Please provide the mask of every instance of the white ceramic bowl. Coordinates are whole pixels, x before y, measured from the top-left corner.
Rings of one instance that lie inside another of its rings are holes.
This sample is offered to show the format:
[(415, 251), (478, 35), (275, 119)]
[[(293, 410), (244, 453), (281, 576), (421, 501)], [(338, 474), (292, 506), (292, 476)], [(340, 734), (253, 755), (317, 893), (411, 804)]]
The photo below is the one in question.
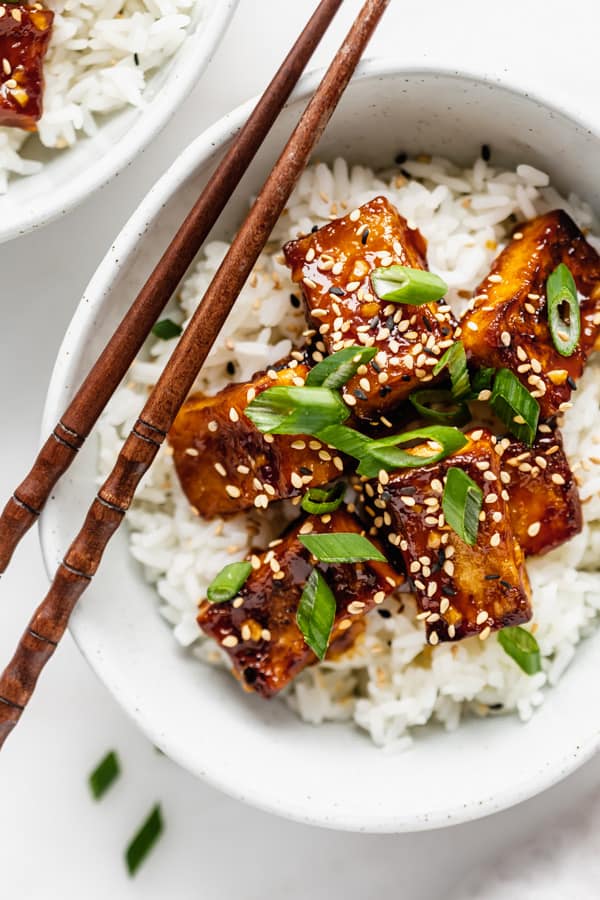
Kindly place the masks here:
[(192, 21), (185, 41), (172, 58), (149, 79), (144, 95), (145, 105), (142, 109), (128, 107), (110, 116), (98, 118), (98, 132), (92, 137), (80, 137), (74, 146), (62, 151), (53, 151), (41, 148), (39, 153), (45, 164), (39, 173), (25, 177), (16, 177), (10, 181), (8, 191), (0, 197), (0, 243), (36, 229), (65, 214), (124, 169), (151, 141), (165, 125), (199, 79), (215, 51), (240, 0), (208, 0), (202, 9), (198, 7), (191, 13)]
[[(156, 598), (128, 554), (124, 532), (113, 540), (98, 574), (72, 618), (72, 632), (86, 658), (123, 707), (155, 743), (186, 768), (233, 795), (259, 807), (309, 823), (354, 830), (390, 832), (432, 828), (476, 818), (524, 800), (565, 776), (592, 754), (600, 743), (599, 633), (582, 644), (569, 671), (528, 725), (512, 717), (468, 721), (454, 734), (433, 727), (420, 734), (408, 753), (387, 756), (354, 728), (335, 724), (314, 728), (299, 721), (283, 703), (245, 696), (228, 674), (199, 663), (177, 647), (171, 633), (156, 611)], [(465, 162), (475, 157), (484, 141), (493, 147), (495, 162), (528, 162), (548, 171), (561, 190), (573, 189), (600, 209), (600, 184), (596, 176), (600, 142), (584, 126), (536, 99), (465, 74), (434, 71), (401, 71), (392, 64), (364, 63), (348, 90), (318, 149), (319, 159), (341, 154), (377, 166), (388, 164), (399, 150), (438, 152)], [(196, 140), (161, 179), (120, 234), (95, 275), (75, 315), (58, 356), (44, 415), (44, 435), (48, 432), (190, 203), (250, 108), (250, 104), (225, 117)], [(43, 553), (50, 572), (78, 528), (95, 488), (96, 443), (92, 438), (49, 504), (42, 521)], [(245, 212), (248, 199), (270, 168), (305, 100), (320, 81), (318, 73), (306, 76), (215, 232), (226, 237)]]

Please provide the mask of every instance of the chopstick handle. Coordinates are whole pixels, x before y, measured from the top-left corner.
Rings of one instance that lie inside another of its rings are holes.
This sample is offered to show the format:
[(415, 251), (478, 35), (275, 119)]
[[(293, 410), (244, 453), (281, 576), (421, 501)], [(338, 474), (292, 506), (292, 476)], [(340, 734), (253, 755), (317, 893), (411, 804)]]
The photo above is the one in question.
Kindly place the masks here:
[(35, 688), (38, 678), (66, 629), (71, 612), (97, 570), (108, 542), (121, 523), (141, 479), (151, 464), (239, 293), (254, 265), (354, 71), (367, 44), (390, 0), (367, 0), (364, 5), (258, 196), (145, 405), (139, 418), (124, 444), (114, 467), (91, 505), (83, 526), (60, 564), (48, 593), (34, 614), (11, 661), (0, 679), (0, 747), (17, 723)]
[(55, 485), (68, 468), (131, 365), (154, 324), (180, 282), (252, 160), (341, 4), (343, 0), (322, 0), (201, 194), (67, 408), (58, 424), (41, 449), (31, 470), (9, 499), (0, 517), (0, 573), (5, 571), (20, 540), (37, 520)]

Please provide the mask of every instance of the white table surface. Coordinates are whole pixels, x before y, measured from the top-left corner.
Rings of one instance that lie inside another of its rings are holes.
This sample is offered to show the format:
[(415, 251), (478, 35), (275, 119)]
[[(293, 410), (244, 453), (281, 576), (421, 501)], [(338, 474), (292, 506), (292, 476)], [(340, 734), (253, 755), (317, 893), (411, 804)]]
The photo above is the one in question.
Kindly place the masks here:
[[(318, 898), (428, 900), (437, 896), (459, 897), (463, 880), (478, 865), (491, 867), (500, 856), (510, 863), (514, 848), (545, 823), (565, 821), (566, 841), (588, 796), (600, 786), (600, 759), (594, 760), (562, 784), (512, 810), (478, 822), (443, 831), (401, 836), (365, 836), (322, 831), (281, 820), (248, 808), (204, 785), (155, 752), (91, 673), (68, 635), (46, 672), (32, 705), (2, 752), (0, 771), (0, 895), (13, 900), (70, 898), (187, 898), (252, 900), (256, 898)], [(83, 289), (110, 242), (149, 187), (187, 143), (215, 119), (262, 88), (315, 4), (315, 0), (243, 0), (219, 51), (184, 109), (130, 170), (66, 218), (37, 233), (1, 247), (0, 404), (3, 425), (0, 492), (2, 502), (26, 468), (36, 448), (43, 399), (57, 348)], [(392, 56), (409, 64), (429, 63), (468, 68), (545, 93), (596, 116), (598, 13), (597, 0), (521, 0), (489, 5), (471, 0), (436, 0), (414, 4), (393, 0), (384, 24), (373, 40), (368, 55)], [(32, 609), (45, 592), (47, 582), (35, 533), (30, 533), (0, 585), (0, 661), (6, 661)], [(167, 825), (163, 840), (133, 882), (124, 872), (122, 849), (153, 802), (161, 801)], [(85, 777), (106, 750), (115, 747), (121, 756), (125, 774), (101, 804), (91, 802)], [(326, 64), (360, 1), (347, 0), (335, 26), (315, 56), (316, 64)], [(572, 897), (599, 896), (583, 887)]]

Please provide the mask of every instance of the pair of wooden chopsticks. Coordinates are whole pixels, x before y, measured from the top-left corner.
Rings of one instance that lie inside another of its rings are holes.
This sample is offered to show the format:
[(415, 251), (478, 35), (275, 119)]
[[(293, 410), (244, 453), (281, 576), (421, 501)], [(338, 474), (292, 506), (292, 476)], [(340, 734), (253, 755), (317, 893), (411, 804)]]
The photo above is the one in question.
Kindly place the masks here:
[[(0, 679), (0, 747), (19, 720), (42, 671), (66, 629), (72, 610), (97, 571), (105, 548), (122, 521), (140, 481), (154, 459), (209, 352), (331, 116), (390, 0), (366, 0), (364, 5), (264, 185), (146, 403), (122, 449), (114, 467), (92, 503), (83, 526), (59, 566), (46, 597), (35, 612), (12, 659)], [(57, 480), (65, 472), (109, 400), (255, 154), (342, 1), (323, 0), (146, 283), (40, 453), (30, 473), (7, 504), (0, 520), (0, 572), (6, 567), (19, 540), (36, 519)]]

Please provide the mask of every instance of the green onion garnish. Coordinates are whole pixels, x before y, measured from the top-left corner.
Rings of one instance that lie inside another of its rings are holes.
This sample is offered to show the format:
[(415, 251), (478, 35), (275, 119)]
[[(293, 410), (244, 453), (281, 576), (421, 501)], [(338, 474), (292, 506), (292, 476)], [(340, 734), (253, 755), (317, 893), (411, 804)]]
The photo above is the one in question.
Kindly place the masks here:
[(355, 375), (359, 367), (366, 364), (378, 353), (378, 347), (362, 347), (357, 345), (345, 348), (327, 357), (312, 368), (307, 377), (305, 384), (309, 386), (328, 388), (334, 390), (341, 388), (351, 377)]
[(510, 430), (514, 436), (530, 445), (533, 443), (537, 429), (540, 409), (538, 402), (521, 383), (517, 377), (508, 369), (499, 369), (495, 377), (490, 402), (496, 414)]
[(479, 515), (483, 501), (483, 493), (480, 487), (461, 469), (457, 467), (450, 467), (447, 472), (442, 501), (442, 507), (447, 524), (453, 529), (464, 542), (472, 546), (476, 543), (479, 525)]
[(539, 646), (534, 636), (527, 630), (519, 626), (510, 626), (499, 631), (497, 636), (500, 644), (505, 651), (527, 675), (533, 675), (541, 671), (541, 658)]
[(444, 353), (436, 365), (433, 370), (433, 374), (437, 375), (447, 366), (450, 374), (452, 389), (452, 394), (455, 400), (462, 400), (470, 393), (470, 385), (466, 354), (463, 345), (461, 341), (455, 341)]
[(92, 794), (95, 799), (100, 799), (112, 785), (118, 777), (120, 773), (120, 765), (115, 751), (110, 751), (102, 760), (89, 776), (88, 781)]
[(308, 513), (317, 515), (321, 515), (333, 512), (341, 505), (346, 491), (346, 484), (342, 481), (334, 485), (330, 488), (325, 488), (313, 487), (309, 489), (302, 499), (301, 506)]
[[(576, 285), (572, 273), (565, 264), (561, 263), (554, 270), (548, 278), (546, 284), (548, 322), (553, 343), (559, 354), (565, 357), (571, 356), (575, 350), (580, 337), (580, 310)], [(563, 311), (563, 304), (567, 307)]]
[(476, 371), (471, 378), (471, 394), (469, 395), (469, 399), (477, 399), (480, 392), (484, 390), (491, 390), (493, 378), (495, 373), (495, 369), (485, 367)]
[(152, 334), (161, 339), (166, 340), (172, 339), (181, 335), (182, 331), (182, 327), (170, 319), (166, 318), (157, 322), (152, 329)]
[(349, 410), (337, 392), (324, 387), (311, 387), (277, 386), (266, 390), (257, 396), (245, 409), (245, 414), (261, 432), (276, 434), (314, 434), (329, 425), (342, 423), (349, 417)]
[(213, 580), (207, 590), (207, 594), (208, 600), (212, 603), (221, 603), (233, 599), (238, 593), (245, 583), (252, 569), (250, 562), (243, 561), (229, 564), (224, 567)]
[(316, 437), (328, 445), (346, 454), (354, 457), (360, 459), (374, 441), (356, 430), (344, 425), (332, 425), (323, 429), (316, 434)]
[(156, 805), (152, 810), (147, 818), (126, 849), (125, 857), (129, 874), (134, 875), (158, 839), (164, 828), (160, 806)]
[[(439, 426), (428, 426), (398, 435), (372, 442), (366, 453), (362, 456), (358, 470), (358, 474), (374, 478), (382, 468), (389, 471), (399, 468), (414, 468), (428, 465), (443, 460), (466, 445), (467, 440), (460, 430), (453, 427)], [(429, 455), (419, 455), (396, 448), (398, 444), (403, 444), (418, 439), (422, 439), (432, 441), (439, 445), (439, 450), (432, 449)]]
[(296, 622), (306, 642), (321, 661), (325, 656), (335, 617), (336, 607), (335, 598), (325, 579), (317, 569), (312, 569), (301, 596), (296, 616)]
[(319, 561), (329, 563), (352, 563), (373, 560), (385, 562), (385, 558), (377, 548), (365, 537), (357, 533), (343, 533), (314, 534), (298, 535), (299, 540), (312, 554)]
[(437, 423), (444, 424), (464, 425), (469, 419), (469, 410), (465, 403), (456, 401), (453, 397), (451, 391), (442, 389), (423, 389), (412, 392), (409, 396), (409, 400), (421, 416)]
[(418, 306), (440, 300), (448, 290), (447, 284), (438, 276), (428, 271), (399, 265), (393, 265), (388, 267), (377, 268), (372, 271), (370, 277), (373, 290), (376, 296), (381, 300), (409, 304)]

